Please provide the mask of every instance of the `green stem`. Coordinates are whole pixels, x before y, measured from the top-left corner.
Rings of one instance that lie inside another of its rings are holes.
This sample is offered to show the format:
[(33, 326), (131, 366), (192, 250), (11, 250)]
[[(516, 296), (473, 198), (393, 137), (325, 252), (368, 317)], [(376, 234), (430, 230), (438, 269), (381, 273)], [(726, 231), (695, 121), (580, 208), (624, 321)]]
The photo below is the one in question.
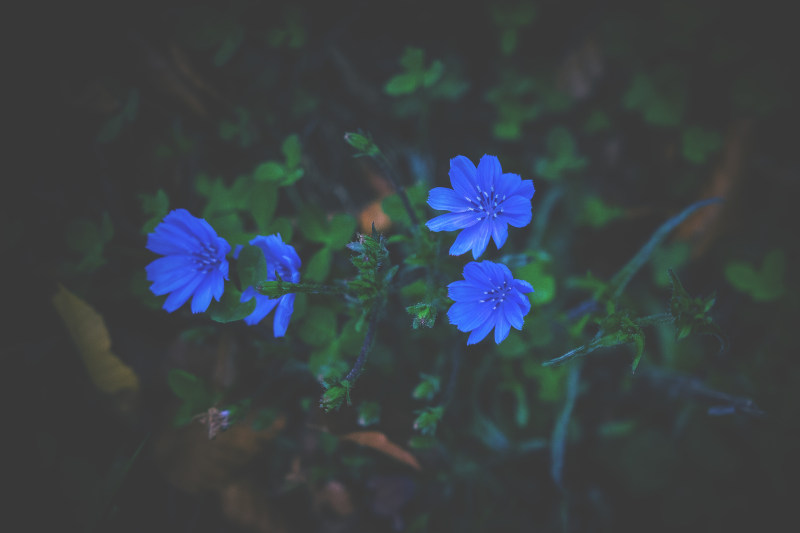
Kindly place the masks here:
[(305, 282), (297, 283), (287, 282), (279, 280), (261, 282), (255, 289), (261, 294), (273, 298), (277, 298), (287, 294), (297, 294), (301, 293), (314, 294), (327, 294), (334, 295), (347, 293), (348, 289), (346, 286), (342, 287), (333, 286), (316, 283)]
[(359, 355), (353, 367), (344, 379), (346, 381), (352, 386), (360, 375), (366, 362), (368, 354), (371, 348), (377, 326), (380, 305), (375, 305), (372, 311), (369, 326)]

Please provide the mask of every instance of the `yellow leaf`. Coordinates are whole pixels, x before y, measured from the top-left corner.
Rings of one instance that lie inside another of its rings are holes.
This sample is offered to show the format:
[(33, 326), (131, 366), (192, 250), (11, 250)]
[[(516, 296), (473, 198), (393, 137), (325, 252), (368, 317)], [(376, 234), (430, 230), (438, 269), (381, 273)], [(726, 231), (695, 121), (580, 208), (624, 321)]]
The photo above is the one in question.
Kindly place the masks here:
[(65, 324), (94, 385), (105, 394), (113, 394), (125, 391), (138, 391), (139, 387), (138, 377), (133, 370), (112, 353), (110, 337), (102, 316), (88, 304), (59, 284), (57, 293), (53, 296), (52, 303)]

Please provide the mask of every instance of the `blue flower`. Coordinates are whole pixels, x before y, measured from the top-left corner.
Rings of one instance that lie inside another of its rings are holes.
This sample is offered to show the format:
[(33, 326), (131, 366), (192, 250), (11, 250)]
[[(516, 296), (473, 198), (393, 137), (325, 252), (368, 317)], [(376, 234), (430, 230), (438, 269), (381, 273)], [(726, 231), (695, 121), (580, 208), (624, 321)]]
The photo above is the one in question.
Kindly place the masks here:
[[(283, 242), (279, 233), (271, 236), (258, 236), (250, 241), (251, 245), (260, 247), (264, 254), (267, 266), (267, 280), (276, 280), (278, 275), (282, 280), (296, 283), (300, 281), (299, 269), (301, 265), (301, 260), (293, 247)], [(273, 324), (273, 333), (275, 337), (281, 337), (285, 335), (293, 310), (295, 294), (288, 294), (276, 299), (272, 299), (257, 292), (255, 288), (251, 286), (244, 290), (241, 297), (241, 303), (256, 298), (256, 306), (254, 311), (243, 320), (249, 325), (254, 325), (260, 322), (277, 306)]]
[(499, 250), (508, 238), (508, 225), (523, 227), (530, 223), (532, 215), (531, 201), (534, 191), (533, 180), (522, 180), (518, 174), (504, 173), (496, 156), (483, 155), (477, 167), (466, 157), (458, 156), (450, 160), (450, 178), (453, 189), (438, 187), (429, 192), (428, 204), (434, 209), (452, 211), (429, 220), (425, 225), (432, 231), (450, 231), (462, 229), (449, 251), (450, 255), (460, 255), (471, 249), (475, 260), (485, 251), (491, 236)]
[(150, 289), (155, 295), (170, 294), (162, 307), (170, 313), (181, 307), (192, 296), (191, 309), (193, 313), (206, 311), (211, 301), (212, 296), (219, 301), (224, 289), (224, 280), (228, 279), (229, 266), (226, 256), (231, 248), (225, 239), (219, 237), (207, 221), (193, 216), (184, 209), (176, 209), (167, 214), (162, 222), (148, 236), (146, 248), (165, 257), (155, 260), (145, 267), (148, 281), (153, 282)]
[(529, 299), (524, 294), (532, 292), (533, 288), (528, 282), (514, 278), (506, 265), (486, 261), (478, 262), (473, 261), (466, 265), (463, 272), (464, 279), (448, 284), (448, 296), (455, 301), (447, 313), (451, 323), (456, 325), (461, 332), (470, 332), (467, 344), (474, 344), (484, 339), (491, 330), (495, 329), (495, 341), (498, 345), (508, 336), (511, 326), (520, 331), (523, 325), (523, 317), (530, 311), (531, 305)]

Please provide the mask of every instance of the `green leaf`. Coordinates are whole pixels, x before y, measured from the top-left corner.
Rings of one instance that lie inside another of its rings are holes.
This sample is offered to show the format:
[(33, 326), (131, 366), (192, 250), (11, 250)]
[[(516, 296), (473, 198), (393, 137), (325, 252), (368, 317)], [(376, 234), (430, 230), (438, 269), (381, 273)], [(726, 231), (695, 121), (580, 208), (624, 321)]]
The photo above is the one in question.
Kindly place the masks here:
[(550, 262), (543, 259), (539, 259), (531, 262), (526, 265), (514, 269), (514, 277), (529, 282), (534, 288), (534, 292), (527, 295), (530, 299), (532, 303), (543, 305), (549, 303), (555, 298), (556, 290), (556, 285), (555, 278), (547, 272)]
[(305, 342), (316, 347), (323, 347), (331, 343), (336, 336), (337, 331), (337, 322), (335, 313), (330, 309), (326, 307), (310, 307), (304, 321), (300, 329), (300, 338)]
[(357, 223), (355, 218), (347, 214), (336, 213), (332, 218), (329, 224), (329, 232), (327, 238), (327, 243), (334, 247), (340, 247), (349, 242), (356, 230)]
[(687, 89), (685, 74), (680, 68), (671, 65), (667, 65), (650, 74), (640, 73), (636, 75), (630, 87), (623, 98), (623, 105), (628, 109), (640, 111), (647, 122), (660, 126), (677, 126), (683, 118)]
[(442, 62), (436, 59), (431, 65), (425, 72), (422, 79), (422, 84), (425, 88), (430, 87), (438, 81), (441, 77), (444, 71), (444, 66)]
[(268, 161), (257, 166), (253, 173), (254, 177), (257, 181), (278, 182), (286, 176), (286, 170), (283, 165), (274, 161)]
[(595, 228), (600, 228), (606, 225), (610, 222), (624, 216), (626, 212), (624, 208), (607, 204), (598, 196), (592, 196), (584, 197), (583, 209), (579, 218), (579, 222), (583, 224), (587, 224)]
[(285, 157), (286, 167), (288, 169), (294, 169), (298, 167), (301, 161), (301, 148), (298, 135), (293, 134), (286, 138), (282, 145), (282, 151)]
[(325, 246), (313, 254), (306, 267), (304, 278), (305, 280), (317, 282), (323, 282), (328, 276), (330, 271), (332, 255), (331, 249), (329, 247)]
[(268, 275), (267, 270), (267, 266), (264, 254), (260, 247), (247, 245), (243, 247), (239, 254), (237, 264), (237, 270), (241, 283), (243, 287), (255, 287), (261, 282), (266, 280)]
[(315, 243), (324, 244), (328, 244), (328, 229), (324, 211), (315, 206), (307, 205), (300, 213), (298, 217), (298, 227), (305, 238)]
[(644, 341), (645, 343), (644, 333), (639, 332), (633, 335), (633, 341), (635, 345), (636, 351), (634, 359), (632, 365), (632, 373), (635, 373), (644, 352)]
[(417, 400), (431, 401), (440, 389), (440, 380), (438, 376), (426, 374), (420, 374), (421, 382), (417, 385), (412, 393), (412, 397)]
[(412, 47), (406, 47), (403, 55), (398, 62), (408, 71), (413, 72), (421, 71), (423, 69), (424, 57), (425, 53), (423, 49)]
[(240, 302), (241, 292), (230, 284), (228, 284), (219, 302), (212, 301), (208, 311), (211, 319), (217, 322), (226, 323), (237, 321), (243, 319), (254, 311), (257, 299), (253, 298), (244, 303)]
[(187, 402), (194, 403), (200, 403), (209, 396), (208, 390), (202, 380), (193, 374), (180, 369), (171, 369), (168, 374), (168, 384), (173, 393), (179, 398)]
[(689, 161), (696, 164), (701, 164), (705, 162), (709, 155), (717, 151), (722, 145), (722, 137), (718, 132), (706, 130), (698, 126), (692, 126), (684, 130), (682, 138), (682, 148), (684, 157)]
[(387, 94), (391, 96), (399, 96), (412, 93), (417, 89), (421, 81), (419, 75), (410, 73), (403, 73), (392, 77), (385, 85), (384, 89)]
[(268, 230), (277, 205), (278, 195), (278, 189), (273, 183), (261, 181), (256, 181), (251, 185), (250, 208), (250, 212), (256, 224), (258, 231), (263, 235), (269, 234)]
[(152, 195), (140, 194), (139, 198), (141, 202), (143, 212), (148, 219), (143, 226), (141, 232), (145, 234), (151, 233), (169, 211), (169, 200), (167, 195), (161, 188), (157, 192)]
[(785, 272), (785, 256), (782, 250), (776, 249), (768, 253), (764, 258), (761, 269), (757, 271), (754, 266), (743, 262), (730, 262), (725, 269), (725, 277), (735, 288), (750, 295), (755, 301), (773, 301), (779, 299), (785, 292), (784, 276)]

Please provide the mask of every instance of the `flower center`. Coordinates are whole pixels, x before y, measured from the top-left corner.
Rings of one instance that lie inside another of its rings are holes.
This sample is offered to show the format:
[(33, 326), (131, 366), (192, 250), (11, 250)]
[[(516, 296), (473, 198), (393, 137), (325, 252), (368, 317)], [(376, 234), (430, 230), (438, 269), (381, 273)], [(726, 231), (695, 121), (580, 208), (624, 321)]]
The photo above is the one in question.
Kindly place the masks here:
[(192, 253), (192, 259), (195, 270), (206, 274), (218, 268), (220, 261), (217, 250), (212, 244), (203, 243), (201, 249)]
[(480, 221), (485, 218), (494, 219), (503, 212), (502, 203), (506, 198), (505, 194), (501, 195), (494, 190), (494, 186), (490, 187), (490, 191), (482, 191), (480, 186), (477, 186), (477, 194), (474, 198), (464, 197), (470, 202), (471, 206), (468, 210), (478, 214), (477, 220)]
[(479, 303), (484, 303), (489, 302), (494, 304), (492, 309), (496, 310), (499, 305), (501, 305), (508, 296), (512, 289), (512, 288), (507, 281), (503, 281), (502, 285), (499, 284), (490, 290), (484, 292), (484, 299), (479, 300)]

